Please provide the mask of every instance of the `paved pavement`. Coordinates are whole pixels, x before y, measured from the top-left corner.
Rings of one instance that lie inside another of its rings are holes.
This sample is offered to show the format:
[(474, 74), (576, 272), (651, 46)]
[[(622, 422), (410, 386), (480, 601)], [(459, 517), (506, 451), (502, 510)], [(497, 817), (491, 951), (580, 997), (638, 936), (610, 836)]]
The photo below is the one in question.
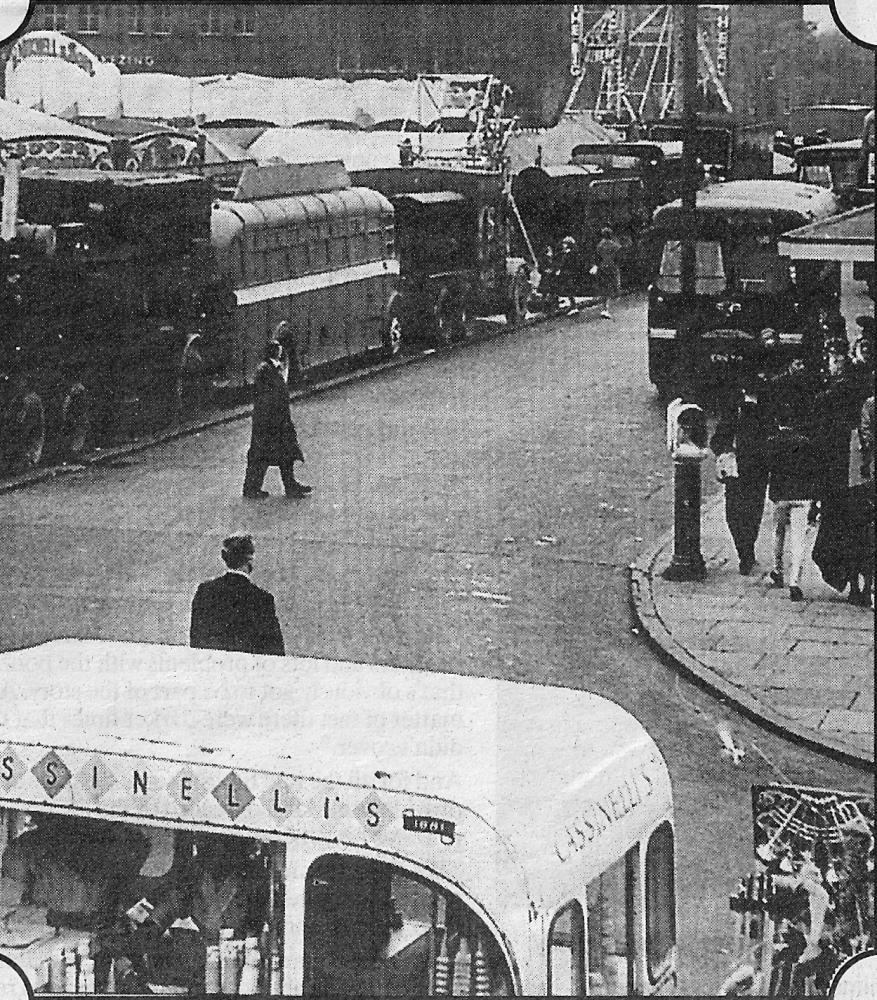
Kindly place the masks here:
[(703, 583), (667, 581), (660, 575), (672, 557), (672, 536), (668, 536), (640, 556), (631, 567), (631, 594), (634, 610), (649, 637), (679, 669), (749, 715), (775, 729), (843, 758), (874, 763), (874, 611), (855, 607), (824, 583), (815, 565), (808, 561), (802, 583), (805, 602), (791, 603), (787, 589), (774, 589), (770, 582), (772, 528), (769, 502), (757, 545), (758, 565), (750, 577), (740, 577), (736, 556), (725, 522), (722, 498), (712, 498), (702, 510), (702, 552), (707, 565), (707, 578)]

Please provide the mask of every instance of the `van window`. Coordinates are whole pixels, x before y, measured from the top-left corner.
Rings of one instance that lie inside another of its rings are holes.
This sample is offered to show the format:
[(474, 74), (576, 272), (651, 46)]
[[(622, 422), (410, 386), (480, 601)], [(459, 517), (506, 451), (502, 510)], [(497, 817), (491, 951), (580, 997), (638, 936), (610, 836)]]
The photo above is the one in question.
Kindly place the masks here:
[(732, 249), (732, 267), (734, 282), (743, 293), (774, 293), (791, 291), (791, 273), (789, 259), (779, 255), (776, 240), (767, 233), (744, 233), (740, 238), (734, 241)]
[(647, 960), (649, 978), (652, 983), (656, 982), (672, 961), (676, 939), (674, 873), (674, 838), (672, 826), (665, 821), (651, 834), (646, 852), (645, 872)]
[(548, 994), (555, 996), (584, 996), (585, 974), (584, 957), (585, 953), (584, 918), (581, 904), (574, 900), (556, 914), (552, 922), (549, 934)]
[(623, 996), (633, 993), (633, 885), (637, 849), (633, 848), (587, 886), (587, 954), (588, 994), (599, 996)]
[(470, 908), (452, 894), (395, 866), (363, 857), (328, 855), (316, 860), (308, 871), (305, 893), (304, 995), (337, 994), (353, 996), (478, 995), (510, 995), (512, 981), (508, 967), (491, 932)]
[[(726, 286), (726, 279), (721, 244), (717, 241), (697, 240), (695, 250), (696, 272), (696, 294), (713, 294), (722, 292)], [(677, 240), (669, 240), (664, 245), (657, 283), (658, 288), (669, 293), (681, 293), (681, 242)]]
[[(284, 850), (282, 845), (227, 835), (206, 834), (68, 815), (0, 809), (0, 952), (8, 949), (36, 980), (38, 990), (51, 985), (51, 992), (141, 993), (182, 991), (238, 993), (242, 975), (265, 985), (265, 992), (279, 992), (281, 985)], [(78, 989), (65, 990), (64, 978), (64, 953), (77, 955), (73, 972)], [(218, 958), (221, 937), (235, 954), (220, 973)]]

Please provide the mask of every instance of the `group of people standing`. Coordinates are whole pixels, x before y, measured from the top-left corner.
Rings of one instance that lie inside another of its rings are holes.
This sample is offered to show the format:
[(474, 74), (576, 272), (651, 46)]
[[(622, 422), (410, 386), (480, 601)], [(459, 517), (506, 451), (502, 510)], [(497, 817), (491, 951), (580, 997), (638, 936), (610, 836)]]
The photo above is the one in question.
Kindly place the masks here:
[(557, 249), (550, 246), (545, 247), (540, 264), (541, 280), (538, 290), (546, 302), (553, 303), (558, 307), (562, 298), (567, 300), (566, 311), (570, 315), (578, 312), (576, 300), (584, 295), (585, 288), (589, 285), (588, 276), (592, 279), (590, 285), (595, 288), (600, 300), (602, 319), (612, 319), (608, 302), (621, 293), (621, 275), (620, 262), (623, 248), (610, 227), (603, 227), (599, 241), (594, 249), (594, 257), (589, 266), (574, 237), (569, 235), (563, 237)]
[(874, 502), (874, 318), (864, 315), (856, 320), (861, 330), (851, 353), (844, 325), (833, 324), (826, 341), (821, 371), (809, 370), (799, 361), (780, 372), (756, 374), (744, 380), (731, 404), (723, 411), (709, 445), (717, 457), (717, 475), (724, 484), (726, 520), (738, 554), (740, 574), (749, 575), (756, 565), (755, 547), (768, 497), (773, 505), (773, 566), (769, 574), (773, 587), (787, 587), (791, 601), (804, 600), (801, 584), (805, 562), (810, 552), (825, 581), (840, 593), (848, 589), (849, 603), (870, 608), (873, 588)]

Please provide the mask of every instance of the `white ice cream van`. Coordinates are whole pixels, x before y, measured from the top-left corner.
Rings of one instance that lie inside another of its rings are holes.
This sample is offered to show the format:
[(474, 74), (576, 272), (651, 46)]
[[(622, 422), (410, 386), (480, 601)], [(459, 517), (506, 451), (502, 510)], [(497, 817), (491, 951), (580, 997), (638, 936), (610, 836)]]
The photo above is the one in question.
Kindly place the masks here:
[(22, 967), (38, 992), (408, 995), (610, 995), (672, 992), (676, 974), (674, 815), (668, 770), (656, 745), (633, 717), (611, 701), (581, 691), (383, 666), (103, 641), (63, 640), (0, 655), (0, 952)]

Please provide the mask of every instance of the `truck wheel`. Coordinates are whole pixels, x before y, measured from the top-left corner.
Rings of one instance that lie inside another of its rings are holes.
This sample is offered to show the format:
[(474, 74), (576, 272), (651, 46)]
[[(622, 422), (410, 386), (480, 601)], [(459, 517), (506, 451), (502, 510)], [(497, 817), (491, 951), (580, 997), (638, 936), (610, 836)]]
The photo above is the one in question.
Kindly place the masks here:
[(179, 418), (184, 419), (197, 413), (206, 401), (207, 394), (206, 389), (205, 363), (201, 351), (201, 335), (193, 334), (188, 338), (181, 355), (177, 375), (176, 397)]
[(454, 335), (457, 339), (465, 341), (469, 336), (468, 320), (469, 321), (468, 311), (465, 300), (461, 298), (457, 303), (453, 313), (453, 321)]
[(42, 457), (46, 441), (46, 425), (44, 404), (37, 393), (28, 393), (23, 398), (13, 417), (12, 427), (10, 427), (11, 463), (13, 471), (24, 471), (38, 465)]
[(91, 405), (87, 389), (83, 384), (78, 382), (71, 385), (65, 394), (61, 410), (62, 424), (61, 433), (62, 458), (79, 456), (85, 449), (91, 430)]
[(394, 303), (390, 309), (387, 321), (385, 325), (383, 351), (385, 357), (389, 359), (398, 355), (402, 349), (404, 338), (404, 330), (401, 309), (398, 303)]
[(512, 330), (519, 328), (526, 316), (530, 293), (530, 285), (522, 271), (518, 271), (512, 280), (506, 312), (506, 316), (508, 328)]
[(448, 290), (443, 288), (440, 292), (433, 310), (433, 318), (432, 325), (434, 338), (440, 346), (449, 346), (452, 342), (454, 334), (454, 320), (452, 304)]

